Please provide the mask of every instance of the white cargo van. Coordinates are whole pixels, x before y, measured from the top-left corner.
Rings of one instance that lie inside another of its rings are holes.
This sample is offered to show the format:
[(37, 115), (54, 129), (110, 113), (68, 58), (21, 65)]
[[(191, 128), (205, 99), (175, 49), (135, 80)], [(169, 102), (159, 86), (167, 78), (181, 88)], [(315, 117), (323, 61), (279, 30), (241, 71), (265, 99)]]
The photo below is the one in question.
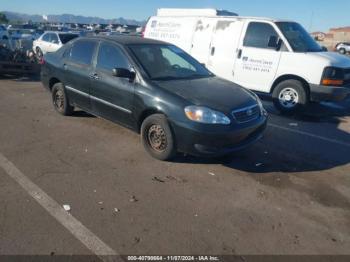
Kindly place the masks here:
[(157, 16), (151, 17), (147, 23), (144, 34), (145, 37), (160, 40), (174, 44), (185, 50), (218, 76), (234, 82), (252, 90), (272, 94), (275, 106), (283, 112), (290, 113), (300, 109), (310, 101), (336, 101), (344, 99), (350, 92), (350, 59), (345, 56), (331, 52), (327, 52), (319, 46), (301, 25), (293, 21), (277, 20), (265, 18), (240, 17), (232, 13), (226, 12), (222, 13), (213, 9), (159, 9)]

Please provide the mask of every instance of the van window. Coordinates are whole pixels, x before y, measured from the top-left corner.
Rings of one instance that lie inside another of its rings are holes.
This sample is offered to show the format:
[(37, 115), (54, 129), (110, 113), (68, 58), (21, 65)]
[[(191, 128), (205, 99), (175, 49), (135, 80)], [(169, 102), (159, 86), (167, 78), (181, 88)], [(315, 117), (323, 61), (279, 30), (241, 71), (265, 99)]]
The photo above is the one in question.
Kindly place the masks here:
[(100, 46), (97, 60), (97, 64), (96, 67), (100, 69), (111, 71), (115, 68), (129, 68), (129, 63), (127, 58), (119, 48), (115, 46), (110, 44), (102, 43)]
[(268, 46), (269, 40), (271, 36), (275, 36), (278, 40), (278, 35), (275, 30), (270, 24), (257, 22), (251, 22), (248, 26), (244, 40), (243, 46), (247, 47), (264, 48), (269, 48)]
[(71, 61), (77, 63), (85, 65), (90, 65), (92, 60), (96, 45), (96, 42), (92, 41), (88, 41), (82, 40), (80, 41), (76, 41), (73, 46), (71, 50)]

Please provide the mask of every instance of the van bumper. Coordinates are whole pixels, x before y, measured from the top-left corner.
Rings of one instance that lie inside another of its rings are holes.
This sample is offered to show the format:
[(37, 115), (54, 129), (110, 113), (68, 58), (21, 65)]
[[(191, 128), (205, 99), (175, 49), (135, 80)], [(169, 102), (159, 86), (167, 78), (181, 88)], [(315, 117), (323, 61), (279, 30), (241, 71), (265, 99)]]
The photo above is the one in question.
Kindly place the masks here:
[(310, 97), (311, 101), (319, 102), (322, 101), (339, 101), (344, 100), (349, 94), (350, 96), (350, 87), (346, 87), (326, 86), (320, 85), (310, 84)]

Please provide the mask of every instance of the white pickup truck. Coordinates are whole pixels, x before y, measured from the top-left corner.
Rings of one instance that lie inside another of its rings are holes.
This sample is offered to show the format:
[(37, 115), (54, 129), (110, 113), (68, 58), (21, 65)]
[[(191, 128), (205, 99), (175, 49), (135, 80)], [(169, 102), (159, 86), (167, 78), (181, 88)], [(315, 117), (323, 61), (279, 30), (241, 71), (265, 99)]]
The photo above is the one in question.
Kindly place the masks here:
[(284, 113), (293, 113), (301, 109), (311, 101), (337, 101), (345, 99), (350, 93), (350, 59), (342, 55), (327, 51), (320, 47), (301, 25), (293, 21), (271, 19), (267, 18), (240, 17), (234, 14), (225, 13), (212, 9), (159, 9), (157, 15), (150, 18), (145, 28), (144, 37), (160, 40), (177, 45), (202, 63), (206, 65), (209, 70), (221, 77), (234, 82), (254, 91), (272, 94), (275, 106)]

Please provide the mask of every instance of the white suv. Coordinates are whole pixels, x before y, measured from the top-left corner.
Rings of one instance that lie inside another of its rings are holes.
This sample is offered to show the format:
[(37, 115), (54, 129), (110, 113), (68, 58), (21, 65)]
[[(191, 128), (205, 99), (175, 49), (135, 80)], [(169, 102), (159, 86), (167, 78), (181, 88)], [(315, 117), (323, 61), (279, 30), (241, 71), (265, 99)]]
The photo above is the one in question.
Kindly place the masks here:
[(5, 26), (1, 25), (0, 26), (0, 40), (5, 40), (9, 39), (9, 35), (7, 30)]
[(336, 45), (336, 49), (339, 53), (344, 54), (350, 53), (350, 43), (348, 42), (342, 42), (344, 43), (339, 43)]
[(79, 36), (78, 34), (61, 32), (48, 32), (50, 31), (46, 32), (36, 40), (33, 43), (33, 50), (38, 57), (41, 58), (44, 54), (52, 52), (55, 52), (65, 44), (71, 40)]

